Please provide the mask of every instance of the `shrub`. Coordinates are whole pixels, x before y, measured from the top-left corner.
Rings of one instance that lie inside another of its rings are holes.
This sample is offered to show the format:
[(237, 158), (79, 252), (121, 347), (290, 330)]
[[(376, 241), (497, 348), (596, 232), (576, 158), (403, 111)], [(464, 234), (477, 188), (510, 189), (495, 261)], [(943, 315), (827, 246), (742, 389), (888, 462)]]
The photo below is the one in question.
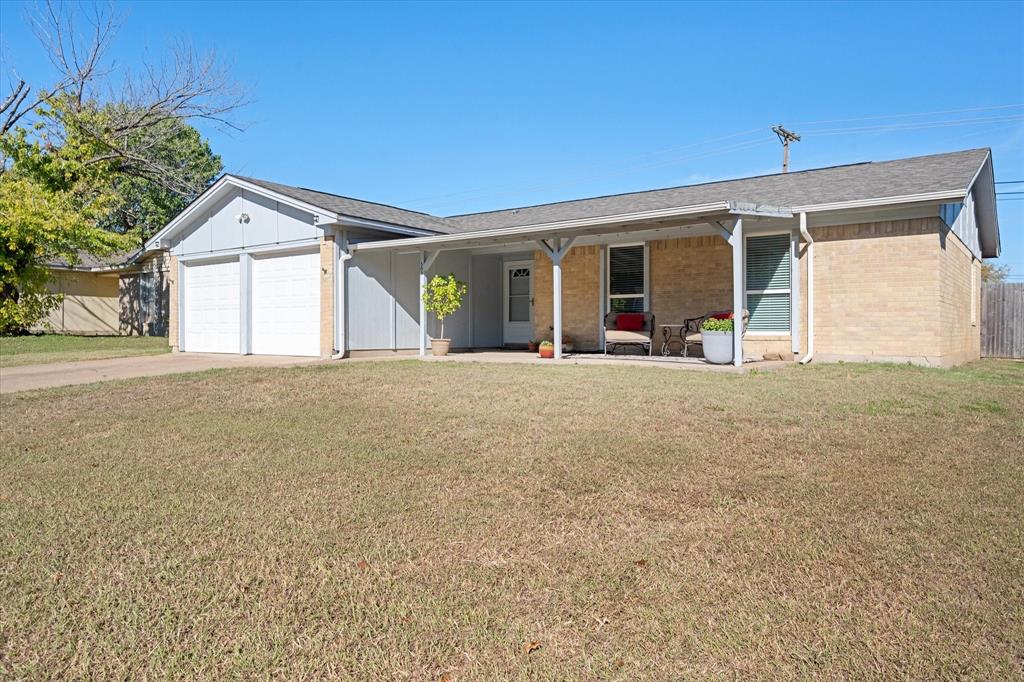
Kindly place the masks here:
[(702, 331), (716, 332), (730, 332), (734, 331), (734, 323), (733, 319), (722, 319), (708, 318), (702, 323), (701, 328)]
[(444, 337), (444, 319), (458, 311), (462, 304), (462, 300), (467, 291), (467, 286), (464, 282), (457, 280), (454, 273), (445, 276), (435, 275), (427, 284), (422, 296), (425, 308), (429, 312), (433, 312), (440, 321), (442, 340)]

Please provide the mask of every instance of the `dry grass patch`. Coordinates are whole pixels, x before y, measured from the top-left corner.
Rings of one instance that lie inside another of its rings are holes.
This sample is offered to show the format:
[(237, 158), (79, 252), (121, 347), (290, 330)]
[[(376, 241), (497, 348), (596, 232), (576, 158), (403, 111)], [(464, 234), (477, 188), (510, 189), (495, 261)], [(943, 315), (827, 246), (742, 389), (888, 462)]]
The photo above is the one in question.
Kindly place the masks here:
[(671, 679), (701, 677), (1013, 677), (1022, 674), (1024, 541), (1024, 364), (988, 362), (953, 371), (881, 366), (821, 366), (742, 376), (637, 368), (410, 362), (235, 370), (1, 396), (0, 478), (0, 669), (14, 677), (340, 677), (403, 679)]

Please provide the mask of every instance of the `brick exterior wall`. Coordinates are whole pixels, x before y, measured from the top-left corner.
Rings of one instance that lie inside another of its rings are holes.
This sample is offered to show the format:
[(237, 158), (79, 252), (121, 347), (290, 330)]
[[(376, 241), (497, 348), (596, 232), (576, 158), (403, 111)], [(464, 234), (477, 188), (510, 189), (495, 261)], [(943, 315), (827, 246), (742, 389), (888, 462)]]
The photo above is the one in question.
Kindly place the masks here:
[[(937, 217), (817, 228), (810, 230), (815, 242), (815, 357), (821, 360), (877, 360), (948, 366), (980, 357), (980, 264)], [(712, 310), (732, 308), (732, 277), (731, 248), (718, 236), (650, 241), (650, 307), (659, 323), (677, 322)], [(600, 278), (601, 247), (589, 246), (573, 248), (563, 262), (563, 326), (581, 351), (599, 348), (601, 287)], [(544, 253), (535, 252), (535, 336), (550, 339), (552, 319), (551, 262)], [(744, 354), (755, 358), (770, 353), (792, 358), (792, 341), (789, 335), (749, 335), (744, 340)], [(801, 279), (800, 353), (807, 349), (806, 318), (807, 274), (806, 244), (802, 244), (798, 273)]]
[(334, 287), (336, 263), (334, 249), (334, 235), (326, 235), (320, 243), (320, 353), (322, 358), (328, 358), (335, 353), (334, 314)]
[(178, 280), (179, 274), (178, 259), (172, 255), (167, 256), (167, 282), (169, 299), (168, 304), (168, 320), (167, 324), (169, 344), (173, 352), (179, 350), (179, 288), (180, 284)]
[(980, 359), (980, 330), (981, 264), (953, 232), (944, 230), (939, 249), (939, 308), (941, 365), (951, 365)]
[[(571, 249), (562, 262), (563, 318), (563, 333), (570, 335), (577, 350), (598, 350), (600, 346), (600, 266), (601, 248), (597, 246), (583, 246)], [(552, 339), (553, 314), (552, 264), (548, 256), (541, 250), (534, 253), (534, 336), (538, 339)]]

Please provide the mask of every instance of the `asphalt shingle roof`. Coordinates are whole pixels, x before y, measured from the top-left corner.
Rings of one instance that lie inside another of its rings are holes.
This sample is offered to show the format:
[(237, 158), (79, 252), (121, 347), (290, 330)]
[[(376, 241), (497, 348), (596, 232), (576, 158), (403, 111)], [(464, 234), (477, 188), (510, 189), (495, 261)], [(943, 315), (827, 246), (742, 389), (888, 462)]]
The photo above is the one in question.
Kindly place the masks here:
[(83, 250), (78, 251), (78, 260), (73, 264), (63, 257), (55, 257), (47, 260), (44, 264), (48, 266), (60, 268), (92, 269), (96, 268), (117, 267), (129, 264), (142, 250), (137, 250), (131, 251), (121, 251), (105, 256), (98, 256)]
[(424, 213), (402, 209), (397, 207), (352, 198), (305, 188), (290, 186), (250, 177), (234, 176), (251, 183), (321, 208), (351, 217), (383, 222), (395, 225), (444, 233), (459, 231), (441, 218)]
[(450, 216), (444, 220), (461, 231), (495, 229), (702, 204), (730, 200), (792, 207), (910, 195), (949, 190), (966, 190), (988, 154), (988, 148), (880, 162), (869, 162), (818, 169), (607, 196), (480, 213)]

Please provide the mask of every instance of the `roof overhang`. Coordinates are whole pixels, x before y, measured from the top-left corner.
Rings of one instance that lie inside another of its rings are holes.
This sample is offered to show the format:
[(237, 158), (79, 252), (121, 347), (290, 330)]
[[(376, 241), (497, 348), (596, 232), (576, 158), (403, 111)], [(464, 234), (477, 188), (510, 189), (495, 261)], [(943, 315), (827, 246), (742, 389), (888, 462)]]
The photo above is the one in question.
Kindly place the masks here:
[(430, 250), (448, 250), (495, 246), (506, 244), (523, 243), (545, 238), (591, 236), (643, 230), (662, 224), (685, 225), (710, 224), (747, 216), (757, 218), (793, 218), (794, 212), (788, 208), (736, 201), (723, 201), (705, 204), (661, 209), (494, 229), (469, 231), (461, 233), (358, 243), (351, 247), (355, 251), (396, 250), (407, 252)]
[(967, 190), (973, 192), (979, 241), (983, 258), (997, 258), (1001, 252), (1001, 241), (998, 220), (997, 205), (993, 163), (990, 152)]
[(201, 216), (203, 208), (237, 190), (243, 190), (267, 197), (280, 203), (313, 215), (314, 223), (319, 225), (339, 222), (340, 216), (335, 212), (293, 198), (230, 175), (224, 175), (208, 188), (145, 244), (144, 250), (148, 251), (163, 248), (167, 240), (180, 230), (189, 225), (194, 218)]

